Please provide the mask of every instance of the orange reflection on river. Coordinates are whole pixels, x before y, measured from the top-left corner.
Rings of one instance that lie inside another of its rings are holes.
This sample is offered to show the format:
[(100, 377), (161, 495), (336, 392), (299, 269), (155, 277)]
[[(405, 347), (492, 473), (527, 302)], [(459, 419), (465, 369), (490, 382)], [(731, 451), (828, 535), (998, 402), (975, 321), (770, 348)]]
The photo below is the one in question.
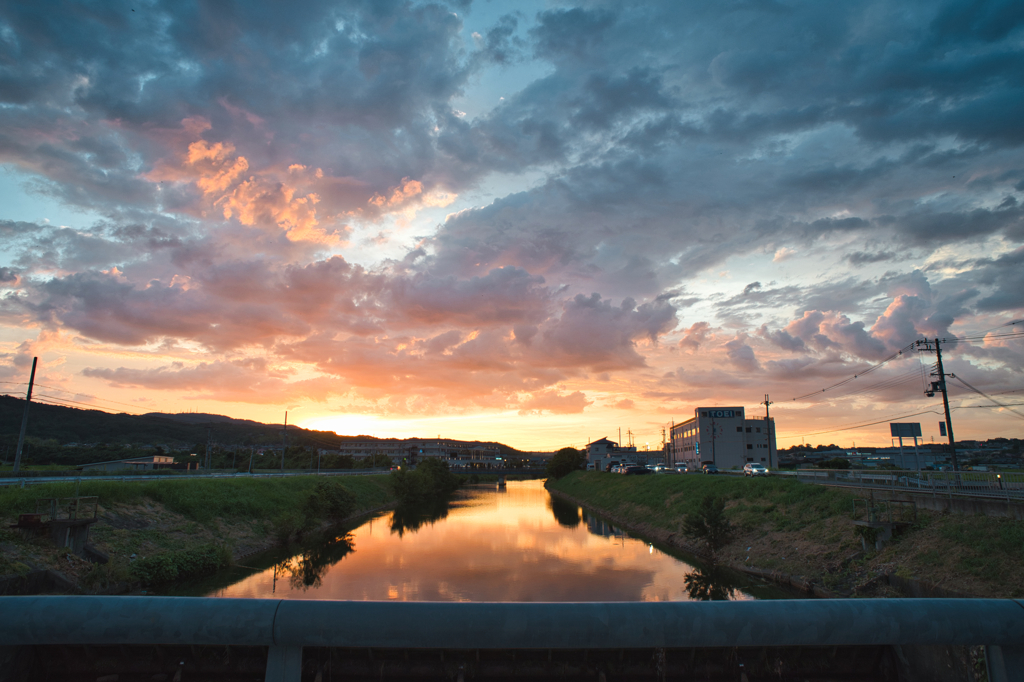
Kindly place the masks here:
[(540, 481), (509, 482), (505, 490), (471, 486), (447, 509), (433, 514), (442, 517), (417, 525), (390, 512), (371, 519), (347, 534), (227, 585), (204, 593), (210, 596), (357, 600), (546, 602), (691, 600), (691, 596), (742, 599), (753, 598), (743, 590), (713, 584), (694, 566), (662, 552), (646, 542), (626, 536), (575, 506), (550, 497)]

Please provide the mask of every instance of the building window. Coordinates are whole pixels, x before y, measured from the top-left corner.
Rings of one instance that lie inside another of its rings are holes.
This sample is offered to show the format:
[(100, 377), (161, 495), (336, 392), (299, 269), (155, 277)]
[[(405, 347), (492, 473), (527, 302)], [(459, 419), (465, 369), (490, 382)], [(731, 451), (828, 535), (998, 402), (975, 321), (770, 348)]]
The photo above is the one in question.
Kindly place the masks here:
[(750, 444), (748, 444), (746, 445), (747, 449), (752, 449), (752, 445)]
[(761, 433), (761, 431), (760, 427), (757, 427), (755, 430), (756, 433)]
[(746, 427), (746, 432), (749, 433), (751, 432), (751, 427)]
[(705, 411), (706, 412), (701, 412), (701, 416), (703, 417), (707, 417), (707, 412)]
[(738, 432), (742, 432), (743, 430), (743, 428), (738, 426), (737, 428), (736, 426), (736, 431)]
[(754, 460), (753, 458), (749, 457), (745, 459), (747, 460), (745, 461), (749, 462), (753, 462)]
[(761, 459), (761, 463), (762, 462), (766, 461), (765, 458), (762, 457)]

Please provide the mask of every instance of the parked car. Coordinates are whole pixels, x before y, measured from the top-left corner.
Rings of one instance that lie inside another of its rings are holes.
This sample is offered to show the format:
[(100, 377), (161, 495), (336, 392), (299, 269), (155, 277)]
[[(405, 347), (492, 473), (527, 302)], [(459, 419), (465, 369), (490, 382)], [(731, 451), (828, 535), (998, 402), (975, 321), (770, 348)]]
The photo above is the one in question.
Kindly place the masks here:
[(622, 472), (626, 475), (645, 475), (655, 473), (650, 469), (649, 469), (644, 466), (634, 465), (636, 466), (630, 466), (624, 467)]
[(704, 464), (701, 471), (705, 474), (718, 474), (719, 472), (718, 468), (712, 464)]
[(769, 475), (769, 471), (763, 464), (752, 462), (744, 464), (743, 471), (744, 475), (752, 477), (755, 476), (765, 476)]

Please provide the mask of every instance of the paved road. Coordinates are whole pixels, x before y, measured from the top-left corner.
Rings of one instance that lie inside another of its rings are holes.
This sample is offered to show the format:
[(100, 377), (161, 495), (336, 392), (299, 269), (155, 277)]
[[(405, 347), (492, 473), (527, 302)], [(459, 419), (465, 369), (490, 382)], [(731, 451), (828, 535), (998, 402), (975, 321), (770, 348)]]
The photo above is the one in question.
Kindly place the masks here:
[[(306, 470), (278, 472), (242, 473), (228, 472), (216, 473), (144, 474), (76, 475), (8, 477), (0, 478), (0, 486), (24, 486), (44, 483), (106, 480), (125, 481), (169, 481), (186, 479), (237, 478), (257, 478), (318, 475), (323, 476), (349, 476), (386, 474), (391, 471), (387, 467), (378, 469), (328, 470), (317, 472)], [(500, 470), (488, 470), (454, 469), (455, 474), (511, 475), (542, 474), (544, 469)]]

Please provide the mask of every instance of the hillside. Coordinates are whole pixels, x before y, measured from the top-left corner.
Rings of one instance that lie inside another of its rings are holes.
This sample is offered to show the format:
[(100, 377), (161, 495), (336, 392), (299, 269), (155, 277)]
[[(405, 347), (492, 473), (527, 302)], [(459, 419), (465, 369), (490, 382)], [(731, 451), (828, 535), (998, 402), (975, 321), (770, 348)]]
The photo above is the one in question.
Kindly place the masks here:
[[(276, 446), (282, 444), (283, 425), (263, 423), (220, 415), (197, 413), (131, 415), (123, 413), (117, 414), (32, 402), (27, 434), (30, 452), (63, 450), (65, 456), (46, 460), (74, 464), (130, 456), (122, 450), (157, 447), (170, 451), (181, 450), (203, 452), (208, 439), (219, 447)], [(11, 459), (16, 445), (25, 404), (24, 400), (8, 396), (0, 396), (0, 451), (7, 447), (6, 458)], [(366, 435), (348, 436), (329, 431), (308, 430), (288, 425), (288, 446), (299, 448), (332, 448), (349, 441), (373, 439)], [(506, 456), (519, 453), (515, 449), (500, 443), (491, 443), (498, 446)], [(75, 450), (75, 456), (70, 456), (69, 450)]]

